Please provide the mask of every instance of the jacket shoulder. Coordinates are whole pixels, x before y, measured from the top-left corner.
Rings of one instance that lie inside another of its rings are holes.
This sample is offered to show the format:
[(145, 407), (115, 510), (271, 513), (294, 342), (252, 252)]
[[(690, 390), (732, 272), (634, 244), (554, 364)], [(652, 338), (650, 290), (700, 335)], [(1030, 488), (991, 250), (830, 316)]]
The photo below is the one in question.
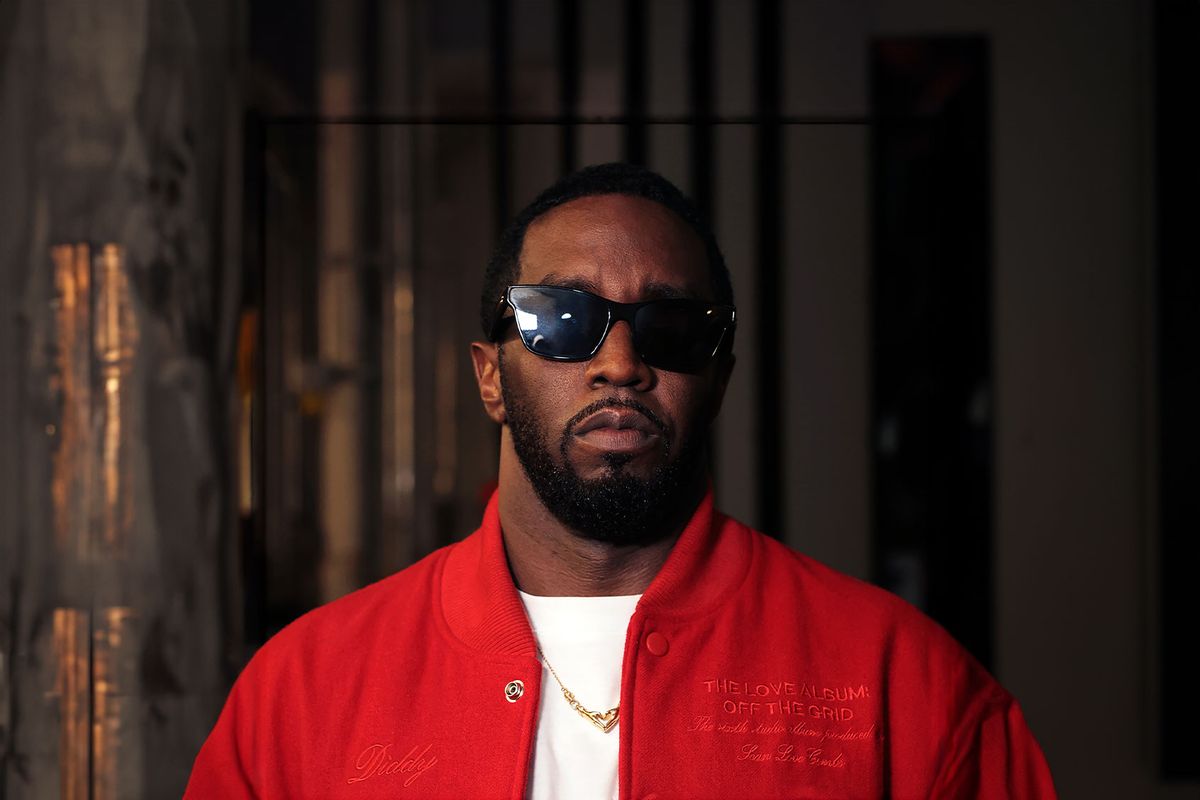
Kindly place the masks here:
[(996, 701), (1006, 702), (1009, 696), (966, 649), (935, 621), (904, 599), (888, 591), (830, 567), (759, 532), (745, 528), (756, 543), (755, 578), (770, 598), (774, 609), (791, 608), (796, 616), (796, 624), (830, 647), (853, 650), (888, 667), (896, 678), (908, 668), (925, 680), (962, 681)]
[(758, 588), (755, 605), (768, 605), (777, 629), (792, 631), (797, 658), (821, 675), (854, 676), (880, 693), (880, 719), (897, 721), (885, 732), (894, 763), (910, 765), (893, 775), (894, 787), (909, 786), (912, 794), (930, 795), (923, 787), (940, 786), (930, 796), (970, 796), (948, 788), (974, 779), (991, 767), (988, 760), (1009, 759), (1024, 771), (1013, 779), (1030, 788), (1029, 798), (1053, 795), (1043, 758), (1025, 724), (1016, 701), (975, 658), (938, 623), (897, 595), (836, 570), (752, 530), (758, 553), (753, 570)]

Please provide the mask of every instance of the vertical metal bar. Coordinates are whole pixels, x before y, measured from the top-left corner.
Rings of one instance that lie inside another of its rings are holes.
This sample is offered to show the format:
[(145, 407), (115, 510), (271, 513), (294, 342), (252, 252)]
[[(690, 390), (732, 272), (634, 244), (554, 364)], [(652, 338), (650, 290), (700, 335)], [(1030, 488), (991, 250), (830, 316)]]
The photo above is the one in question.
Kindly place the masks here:
[(103, 546), (106, 553), (123, 553), (129, 542), (134, 508), (131, 467), (131, 401), (128, 383), (139, 336), (138, 322), (132, 307), (127, 266), (123, 249), (107, 243), (96, 256), (93, 273), (96, 296), (96, 311), (93, 321), (96, 359), (101, 371), (104, 427), (100, 448), (103, 507)]
[(138, 614), (128, 606), (98, 608), (92, 613), (91, 658), (93, 687), (92, 698), (92, 800), (111, 800), (129, 794), (135, 795), (145, 766), (139, 735), (139, 714), (142, 703), (139, 682), (139, 670), (144, 649), (138, 635)]
[(88, 459), (92, 450), (93, 428), (91, 424), (93, 378), (90, 341), (92, 324), (91, 251), (86, 244), (53, 246), (51, 255), (55, 269), (56, 320), (55, 325), (57, 348), (55, 357), (62, 411), (56, 427), (53, 422), (47, 433), (57, 438), (59, 445), (52, 457), (55, 543), (60, 557), (86, 563), (90, 555), (89, 523), (92, 473)]
[(647, 25), (647, 8), (643, 0), (625, 0), (625, 16), (624, 111), (628, 120), (624, 133), (624, 159), (629, 163), (645, 164), (647, 159), (647, 129), (645, 120), (647, 109), (646, 29)]
[[(382, 319), (377, 335), (380, 351), (380, 470), (378, 483), (381, 500), (381, 525), (376, 558), (377, 574), (388, 574), (407, 566), (412, 561), (412, 544), (417, 538), (413, 515), (415, 476), (413, 273), (415, 222), (414, 164), (417, 138), (415, 126), (387, 126), (380, 140), (380, 167), (376, 181), (380, 200), (380, 239), (385, 268), (381, 275)], [(411, 6), (389, 3), (380, 7), (381, 18), (376, 35), (398, 45), (379, 47), (380, 99), (385, 108), (411, 110), (415, 107), (417, 53), (414, 45), (415, 15)]]
[(135, 408), (131, 382), (142, 333), (139, 317), (133, 304), (127, 254), (123, 248), (109, 242), (94, 253), (92, 270), (94, 312), (92, 316), (93, 362), (103, 389), (94, 406), (104, 422), (96, 450), (100, 528), (92, 543), (96, 582), (90, 610), (91, 724), (90, 787), (92, 800), (107, 800), (121, 793), (138, 794), (145, 778), (143, 732), (137, 715), (141, 688), (137, 670), (136, 615), (132, 608), (119, 603), (124, 592), (105, 577), (110, 564), (135, 562), (137, 508), (134, 469)]
[(694, 0), (691, 5), (688, 33), (689, 109), (692, 120), (689, 126), (690, 140), (690, 177), (692, 198), (701, 215), (710, 222), (713, 218), (712, 186), (713, 182), (713, 68), (714, 55), (712, 21), (712, 0)]
[(54, 270), (53, 307), (54, 377), (61, 408), (56, 420), (48, 424), (46, 433), (58, 441), (53, 453), (51, 487), (55, 558), (85, 580), (72, 582), (56, 599), (61, 604), (53, 611), (53, 635), (59, 744), (58, 757), (60, 798), (87, 800), (92, 782), (91, 726), (92, 722), (90, 581), (95, 565), (95, 544), (92, 528), (93, 507), (92, 476), (96, 464), (93, 431), (93, 292), (91, 248), (85, 243), (52, 246), (51, 254)]
[[(382, 233), (383, 221), (380, 213), (382, 194), (378, 177), (381, 173), (383, 128), (375, 124), (362, 126), (360, 142), (362, 149), (360, 184), (367, 212), (362, 214), (359, 223), (360, 247), (366, 256), (361, 259), (358, 283), (361, 313), (359, 317), (360, 363), (368, 375), (381, 375), (383, 355), (379, 333), (382, 329), (385, 291)], [(362, 482), (361, 546), (357, 571), (362, 583), (376, 580), (388, 574), (380, 571), (380, 542), (382, 535), (382, 486), (377, 479), (382, 469), (382, 420), (381, 381), (365, 379), (362, 384), (360, 428), (358, 432)], [(378, 36), (368, 34), (381, 29), (381, 0), (364, 0), (362, 45), (359, 53), (360, 95), (364, 113), (373, 114), (380, 112), (380, 50)]]
[(511, 111), (511, 0), (491, 0), (490, 59), (491, 63), (493, 124), (494, 204), (496, 231), (502, 230), (510, 215), (511, 179), (509, 118)]
[(981, 36), (881, 39), (872, 48), (872, 197), (871, 313), (872, 527), (876, 581), (925, 610), (987, 667), (992, 659), (992, 385), (989, 130), (990, 85), (988, 44)]
[(266, 639), (266, 574), (267, 510), (280, 505), (272, 503), (271, 492), (277, 488), (270, 483), (266, 457), (277, 420), (270, 412), (272, 398), (267, 395), (273, 376), (271, 339), (277, 330), (278, 302), (268, 303), (266, 289), (268, 282), (265, 240), (267, 203), (266, 162), (266, 124), (259, 113), (247, 112), (244, 127), (244, 183), (247, 216), (244, 222), (243, 277), (244, 308), (259, 309), (261, 323), (255, 332), (255, 349), (260, 356), (255, 363), (254, 380), (258, 388), (251, 390), (250, 413), (251, 457), (249, 461), (252, 507), (240, 517), (240, 579), (242, 595), (241, 637), (232, 637), (228, 662), (230, 681), (243, 662), (242, 647), (255, 647)]
[[(714, 46), (712, 20), (713, 11), (712, 0), (692, 0), (688, 23), (687, 52), (689, 112), (691, 120), (689, 126), (689, 174), (691, 197), (702, 218), (713, 225), (713, 174), (714, 170), (713, 79)], [(717, 481), (718, 439), (714, 432), (708, 446), (709, 472)]]
[(1200, 29), (1200, 3), (1158, 0), (1154, 4), (1155, 171), (1157, 202), (1157, 262), (1155, 271), (1157, 431), (1158, 517), (1156, 568), (1158, 572), (1157, 602), (1159, 617), (1152, 635), (1157, 638), (1155, 679), (1159, 720), (1158, 767), (1163, 778), (1179, 781), (1200, 779), (1200, 731), (1195, 722), (1200, 713), (1200, 696), (1192, 689), (1199, 661), (1190, 648), (1192, 636), (1180, 635), (1194, 628), (1200, 597), (1196, 576), (1200, 555), (1200, 542), (1195, 535), (1200, 522), (1200, 499), (1194, 483), (1200, 471), (1200, 376), (1196, 368), (1200, 355), (1196, 332), (1196, 312), (1200, 307), (1200, 248), (1194, 232), (1200, 205), (1195, 189), (1200, 176), (1200, 158), (1195, 147), (1200, 135), (1200, 112), (1190, 100), (1198, 61), (1195, 46)]
[(58, 763), (59, 767), (60, 797), (64, 800), (87, 800), (91, 783), (90, 772), (91, 749), (90, 744), (91, 713), (90, 706), (90, 617), (86, 610), (61, 607), (53, 611), (53, 636), (56, 665), (55, 693), (58, 697), (60, 722)]
[[(364, 264), (361, 256), (362, 220), (367, 212), (362, 190), (363, 132), (357, 125), (326, 124), (318, 129), (318, 246), (317, 307), (318, 363), (310, 388), (319, 400), (319, 513), (322, 550), (319, 576), (320, 596), (324, 603), (360, 587), (364, 524), (363, 425), (365, 385), (362, 379), (363, 349), (361, 275)], [(354, 112), (362, 105), (359, 44), (364, 28), (364, 1), (321, 3), (319, 108), (323, 114)]]
[[(407, 448), (409, 472), (405, 475), (409, 504), (410, 533), (406, 555), (410, 561), (416, 561), (437, 546), (436, 536), (428, 504), (418, 501), (427, 485), (424, 478), (422, 426), (427, 425), (432, 418), (423, 399), (427, 395), (424, 388), (425, 379), (421, 372), (426, 363), (421, 353), (423, 323), (433, 315), (418, 301), (427, 294), (423, 289), (429, 272), (425, 231), (430, 216), (423, 187), (431, 185), (426, 155), (432, 152), (435, 128), (415, 125), (410, 131), (407, 168), (407, 188), (410, 200), (410, 240), (406, 249), (411, 263), (402, 278), (402, 291), (407, 290), (407, 297), (398, 297), (401, 312), (410, 319), (407, 363), (400, 366), (406, 370), (407, 393), (411, 439), (400, 444)], [(428, 95), (429, 78), (422, 76), (421, 67), (426, 63), (427, 53), (421, 46), (418, 31), (424, 17), (419, 7), (413, 7), (408, 39), (408, 90), (412, 109), (420, 108)]]
[(557, 7), (558, 37), (557, 64), (559, 79), (559, 113), (565, 119), (560, 129), (561, 135), (560, 157), (562, 174), (568, 174), (576, 168), (577, 133), (575, 123), (569, 120), (578, 113), (580, 74), (580, 63), (579, 0), (558, 0)]
[(761, 367), (758, 373), (756, 436), (759, 449), (759, 523), (762, 530), (774, 536), (780, 536), (783, 518), (782, 495), (782, 447), (784, 423), (781, 373), (783, 357), (781, 314), (782, 199), (781, 184), (782, 158), (780, 115), (781, 101), (781, 17), (779, 0), (757, 0), (755, 8), (756, 94), (757, 269), (758, 347)]

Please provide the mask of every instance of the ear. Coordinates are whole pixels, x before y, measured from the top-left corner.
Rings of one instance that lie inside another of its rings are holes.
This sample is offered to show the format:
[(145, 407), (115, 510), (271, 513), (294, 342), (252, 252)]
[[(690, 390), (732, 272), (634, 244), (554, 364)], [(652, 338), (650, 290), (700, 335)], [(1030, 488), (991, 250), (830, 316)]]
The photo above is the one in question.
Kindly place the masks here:
[(488, 417), (498, 424), (505, 424), (507, 419), (503, 399), (499, 365), (499, 344), (487, 342), (476, 341), (471, 343), (471, 356), (481, 400)]

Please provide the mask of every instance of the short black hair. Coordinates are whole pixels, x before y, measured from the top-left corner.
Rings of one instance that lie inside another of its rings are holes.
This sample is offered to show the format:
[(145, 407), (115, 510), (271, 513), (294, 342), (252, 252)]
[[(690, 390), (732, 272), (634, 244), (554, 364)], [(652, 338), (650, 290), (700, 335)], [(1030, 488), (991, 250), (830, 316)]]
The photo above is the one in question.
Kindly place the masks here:
[(485, 271), (481, 297), (481, 322), (485, 335), (490, 335), (499, 299), (508, 287), (518, 280), (520, 265), (519, 261), (526, 232), (532, 222), (551, 210), (573, 200), (588, 196), (611, 194), (635, 196), (653, 201), (667, 208), (689, 225), (702, 241), (705, 247), (714, 299), (719, 304), (734, 305), (731, 277), (711, 228), (690, 200), (669, 180), (642, 166), (624, 163), (607, 163), (590, 166), (563, 177), (539, 195), (514, 218), (504, 230)]

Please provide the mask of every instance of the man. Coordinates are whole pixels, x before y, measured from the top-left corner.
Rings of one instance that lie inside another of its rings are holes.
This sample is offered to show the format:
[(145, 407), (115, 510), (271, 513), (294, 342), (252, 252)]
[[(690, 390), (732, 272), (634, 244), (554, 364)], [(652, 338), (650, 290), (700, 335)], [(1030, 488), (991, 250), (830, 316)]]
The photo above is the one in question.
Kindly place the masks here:
[(712, 235), (675, 187), (651, 172), (626, 165), (603, 165), (569, 176), (542, 194), (507, 230), (486, 274), (482, 310), (486, 339), (470, 346), (484, 409), (502, 427), (499, 484), (478, 531), (396, 575), (306, 615), (269, 642), (246, 668), (195, 765), (187, 796), (194, 798), (532, 797), (537, 798), (756, 797), (1053, 797), (1049, 772), (1013, 698), (936, 625), (897, 598), (828, 569), (715, 511), (705, 469), (705, 439), (733, 370), (736, 317), (728, 273)]

